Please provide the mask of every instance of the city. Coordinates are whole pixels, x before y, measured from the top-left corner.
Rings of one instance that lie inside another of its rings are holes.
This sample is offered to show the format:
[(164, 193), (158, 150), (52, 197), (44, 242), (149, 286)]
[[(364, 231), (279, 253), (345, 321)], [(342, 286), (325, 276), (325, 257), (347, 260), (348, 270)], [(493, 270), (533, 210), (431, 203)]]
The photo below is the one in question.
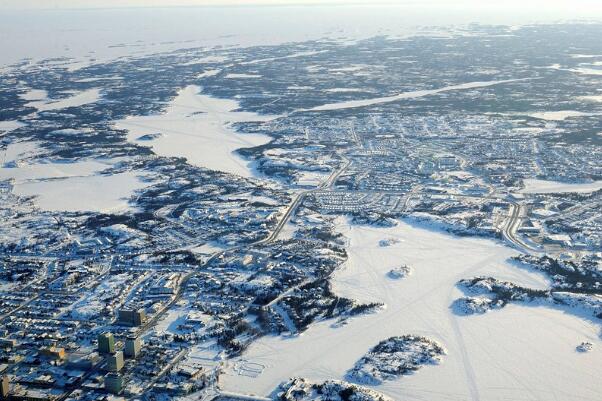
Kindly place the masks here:
[[(600, 383), (581, 373), (600, 367), (602, 303), (602, 74), (602, 24), (568, 24), (519, 27), (475, 26), (454, 34), (397, 38), (376, 37), (347, 43), (329, 40), (246, 47), (192, 48), (74, 66), (70, 59), (25, 60), (0, 71), (0, 399), (15, 400), (400, 400), (405, 381), (457, 362), (469, 365), (469, 353), (458, 344), (471, 335), (463, 325), (474, 324), (502, 313), (556, 314), (579, 326), (561, 338), (571, 345), (549, 359), (591, 358), (578, 367), (580, 399), (593, 399), (601, 394)], [(339, 351), (357, 362), (334, 367), (301, 363), (290, 368), (311, 369), (315, 377), (288, 376), (273, 359), (263, 362), (264, 347), (290, 365), (286, 348), (301, 344), (294, 353), (311, 355), (306, 339), (317, 337), (315, 352), (331, 347), (320, 342), (334, 332), (348, 339), (386, 324), (396, 294), (410, 294), (409, 285), (429, 291), (398, 306), (426, 325), (390, 327), (368, 346), (351, 344)], [(454, 399), (486, 400), (491, 389), (472, 377)], [(439, 272), (426, 279), (425, 241), (431, 241)], [(433, 292), (446, 294), (430, 321), (423, 297)], [(435, 252), (455, 240), (464, 254), (451, 258)], [(380, 319), (369, 328), (354, 329), (371, 319)], [(450, 326), (439, 330), (437, 321), (450, 319)], [(572, 376), (555, 384), (565, 386)]]

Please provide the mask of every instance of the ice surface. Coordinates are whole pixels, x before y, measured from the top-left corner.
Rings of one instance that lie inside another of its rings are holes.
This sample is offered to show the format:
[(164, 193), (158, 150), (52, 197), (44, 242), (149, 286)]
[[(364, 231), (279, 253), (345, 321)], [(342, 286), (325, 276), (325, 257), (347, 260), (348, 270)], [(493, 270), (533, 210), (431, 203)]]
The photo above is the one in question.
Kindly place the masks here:
[(406, 92), (391, 96), (358, 100), (354, 100), (328, 104), (327, 104), (299, 111), (321, 111), (336, 110), (370, 106), (380, 104), (393, 102), (405, 99), (410, 99), (433, 95), (450, 91), (482, 88), (507, 83), (521, 81), (518, 79), (511, 80), (486, 81), (482, 82), (470, 82), (457, 85), (453, 85), (431, 90), (422, 90)]
[(45, 210), (54, 211), (93, 211), (105, 213), (132, 210), (128, 202), (135, 190), (143, 188), (147, 185), (133, 172), (127, 172), (111, 175), (101, 175), (79, 176), (61, 179), (35, 181), (23, 183), (15, 186), (13, 192), (18, 195), (27, 196), (36, 196), (36, 204)]
[(230, 73), (225, 76), (225, 78), (232, 79), (248, 79), (259, 78), (263, 77), (261, 75), (253, 74), (244, 74)]
[(569, 70), (571, 71), (581, 75), (585, 75), (598, 76), (602, 75), (602, 69), (590, 68), (576, 68), (576, 69)]
[(0, 180), (12, 180), (14, 194), (24, 196), (35, 196), (37, 205), (45, 210), (56, 211), (95, 211), (104, 212), (129, 210), (128, 200), (136, 189), (140, 189), (146, 186), (134, 172), (127, 172), (110, 175), (102, 175), (98, 173), (109, 168), (117, 161), (113, 160), (49, 161), (42, 160), (34, 162), (29, 161), (28, 157), (40, 152), (37, 142), (21, 142), (10, 144), (4, 153), (0, 153)]
[[(338, 228), (349, 238), (349, 261), (334, 277), (333, 286), (336, 293), (366, 302), (377, 301), (386, 303), (386, 309), (374, 314), (354, 318), (342, 327), (333, 328), (330, 321), (318, 323), (298, 337), (267, 337), (252, 345), (243, 357), (247, 360), (265, 365), (264, 373), (253, 379), (241, 376), (230, 370), (223, 377), (223, 386), (228, 390), (243, 389), (248, 393), (267, 394), (281, 381), (293, 376), (307, 377), (314, 380), (342, 379), (348, 369), (375, 344), (386, 338), (410, 332), (434, 339), (444, 345), (450, 353), (442, 364), (396, 381), (373, 387), (397, 400), (412, 399), (444, 400), (545, 399), (551, 398), (597, 400), (602, 389), (602, 383), (594, 377), (602, 352), (596, 349), (587, 354), (578, 354), (574, 348), (584, 340), (598, 341), (599, 329), (595, 324), (558, 310), (541, 307), (510, 305), (502, 310), (482, 315), (464, 317), (455, 315), (451, 309), (452, 302), (463, 294), (455, 285), (459, 279), (485, 274), (534, 288), (546, 288), (549, 282), (543, 276), (520, 269), (506, 262), (513, 250), (489, 240), (456, 237), (403, 223), (393, 228), (342, 225)], [(400, 282), (387, 279), (386, 272), (401, 263), (413, 266), (415, 273)], [(388, 247), (380, 247), (379, 240), (396, 237), (400, 242)], [(565, 389), (572, 389), (568, 396)]]
[[(216, 98), (201, 94), (198, 86), (191, 85), (181, 90), (178, 95), (170, 104), (166, 112), (159, 115), (128, 118), (117, 123), (117, 128), (129, 130), (128, 141), (151, 147), (157, 155), (185, 157), (190, 164), (249, 177), (254, 176), (249, 162), (233, 152), (237, 149), (261, 145), (269, 142), (270, 137), (263, 135), (237, 133), (227, 125), (230, 123), (248, 121), (264, 121), (276, 118), (276, 116), (263, 116), (253, 113), (236, 111), (239, 106), (236, 101)], [(160, 132), (162, 135), (143, 142), (138, 141), (139, 137)]]
[(519, 192), (524, 193), (566, 193), (570, 192), (581, 193), (593, 192), (602, 188), (602, 181), (597, 181), (585, 183), (571, 183), (533, 179), (525, 179), (524, 182), (525, 188)]
[(545, 112), (541, 112), (529, 113), (528, 115), (535, 118), (544, 120), (553, 121), (563, 121), (567, 119), (567, 118), (576, 117), (588, 116), (592, 114), (569, 110), (563, 111)]

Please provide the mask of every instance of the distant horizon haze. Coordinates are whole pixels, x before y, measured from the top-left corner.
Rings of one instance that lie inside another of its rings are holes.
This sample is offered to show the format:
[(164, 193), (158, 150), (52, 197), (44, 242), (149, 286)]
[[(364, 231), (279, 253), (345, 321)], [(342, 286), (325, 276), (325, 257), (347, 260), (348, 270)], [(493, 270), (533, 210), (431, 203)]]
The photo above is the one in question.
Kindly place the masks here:
[(460, 0), (456, 1), (442, 0), (377, 0), (373, 1), (361, 0), (1, 0), (0, 5), (0, 10), (47, 9), (116, 8), (141, 7), (145, 8), (158, 7), (214, 6), (360, 6), (393, 6), (442, 7), (448, 9), (470, 8), (483, 9), (515, 9), (519, 11), (538, 11), (547, 12), (551, 9), (575, 12), (602, 13), (602, 2), (597, 0), (527, 0), (523, 1), (515, 0), (509, 0), (502, 2), (498, 0)]
[(533, 0), (501, 2), (490, 0), (465, 0), (453, 1), (431, 0), (377, 0), (370, 2), (363, 0), (170, 0), (0, 0), (0, 67), (28, 59), (32, 61), (50, 58), (63, 58), (87, 62), (101, 62), (125, 56), (137, 56), (188, 47), (194, 47), (274, 45), (320, 39), (353, 40), (377, 36), (408, 36), (418, 33), (427, 34), (443, 27), (449, 33), (472, 24), (518, 26), (543, 23), (574, 22), (602, 23), (602, 1), (580, 0)]

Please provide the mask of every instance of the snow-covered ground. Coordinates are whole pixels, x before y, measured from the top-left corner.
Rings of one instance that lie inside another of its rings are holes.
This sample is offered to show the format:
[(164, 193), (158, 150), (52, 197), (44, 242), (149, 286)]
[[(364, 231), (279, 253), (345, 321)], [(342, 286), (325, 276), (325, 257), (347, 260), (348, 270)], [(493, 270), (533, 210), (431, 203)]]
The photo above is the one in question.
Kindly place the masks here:
[(17, 121), (0, 121), (0, 136), (1, 136), (5, 133), (15, 130), (23, 126), (24, 126), (24, 124)]
[(334, 93), (344, 93), (358, 92), (362, 92), (366, 91), (359, 88), (331, 88), (329, 89), (325, 89), (325, 92)]
[[(249, 121), (264, 121), (276, 118), (276, 116), (263, 116), (253, 113), (236, 111), (239, 106), (236, 101), (216, 98), (201, 94), (198, 86), (191, 85), (181, 90), (178, 95), (170, 104), (165, 113), (151, 116), (131, 117), (116, 123), (117, 128), (129, 130), (128, 140), (137, 144), (150, 146), (157, 155), (172, 157), (185, 157), (190, 164), (249, 177), (254, 176), (249, 162), (233, 152), (237, 149), (257, 146), (269, 142), (270, 137), (263, 135), (237, 133), (227, 125), (231, 123)], [(139, 140), (142, 135), (162, 134), (147, 140)]]
[(26, 141), (22, 142), (15, 142), (8, 145), (4, 150), (0, 150), (0, 167), (1, 167), (17, 163), (22, 159), (29, 157), (41, 152), (38, 146), (38, 143), (33, 141)]
[(117, 293), (119, 288), (125, 286), (130, 277), (128, 274), (118, 274), (116, 275), (110, 275), (103, 280), (92, 292), (84, 295), (81, 299), (71, 306), (68, 312), (69, 315), (75, 318), (82, 319), (96, 319), (106, 305), (106, 301), (112, 299), (115, 293)]
[(391, 96), (365, 99), (361, 100), (354, 100), (328, 104), (326, 104), (308, 109), (304, 109), (299, 111), (322, 111), (335, 110), (371, 106), (379, 104), (394, 102), (405, 99), (411, 99), (434, 95), (441, 93), (452, 91), (474, 89), (482, 88), (512, 82), (520, 81), (520, 79), (515, 79), (513, 80), (483, 81), (481, 82), (468, 82), (463, 84), (453, 85), (431, 90), (422, 90), (406, 92)]
[(297, 180), (297, 184), (301, 186), (318, 186), (327, 180), (330, 174), (328, 173), (317, 171), (301, 171)]
[(91, 89), (80, 92), (72, 92), (70, 97), (62, 99), (55, 100), (47, 98), (47, 95), (45, 91), (33, 90), (22, 96), (23, 99), (31, 101), (25, 105), (36, 108), (39, 111), (43, 111), (58, 110), (70, 107), (77, 107), (95, 102), (100, 99), (100, 89)]
[(563, 121), (568, 118), (577, 117), (588, 116), (592, 114), (577, 111), (565, 110), (566, 111), (543, 112), (539, 112), (529, 113), (528, 115), (534, 118), (550, 121)]
[(582, 96), (578, 98), (578, 99), (590, 102), (602, 102), (602, 95), (591, 95), (589, 96)]
[(602, 69), (590, 68), (577, 68), (575, 69), (571, 69), (570, 71), (574, 72), (581, 75), (599, 76), (602, 75)]
[(234, 73), (230, 73), (225, 76), (225, 78), (230, 79), (250, 79), (259, 78), (263, 77), (261, 75), (253, 74), (244, 74)]
[[(476, 316), (458, 316), (450, 308), (454, 300), (463, 295), (455, 285), (459, 279), (486, 274), (532, 288), (547, 288), (548, 280), (538, 273), (521, 269), (507, 262), (508, 257), (514, 254), (513, 250), (490, 240), (458, 237), (401, 222), (398, 226), (390, 228), (351, 225), (341, 220), (339, 228), (349, 239), (349, 259), (332, 281), (335, 293), (367, 302), (385, 302), (386, 308), (374, 314), (352, 318), (346, 325), (334, 328), (332, 320), (318, 323), (298, 337), (266, 337), (253, 344), (243, 356), (245, 360), (265, 365), (264, 372), (255, 378), (242, 377), (229, 368), (221, 383), (225, 389), (266, 395), (282, 381), (294, 376), (306, 377), (313, 380), (342, 379), (348, 369), (375, 344), (386, 338), (410, 333), (427, 337), (440, 342), (448, 351), (448, 355), (440, 365), (424, 369), (413, 375), (372, 387), (396, 400), (534, 400), (538, 399), (579, 400), (598, 400), (602, 385), (597, 376), (602, 356), (598, 325), (559, 310), (531, 305), (510, 305), (503, 309)], [(400, 282), (387, 279), (387, 271), (401, 264), (413, 265), (414, 273)], [(588, 353), (577, 353), (574, 348), (584, 341), (592, 342), (596, 346)], [(393, 238), (400, 241), (386, 247), (379, 246), (379, 241)]]
[(156, 327), (155, 325), (155, 330), (159, 333), (163, 334), (164, 333), (179, 334), (178, 326), (179, 326), (185, 323), (189, 310), (185, 308), (171, 308), (167, 313), (162, 319), (158, 321)]
[(197, 75), (196, 78), (201, 79), (201, 78), (205, 78), (217, 75), (223, 70), (220, 69), (209, 69), (211, 70), (207, 70)]
[(570, 192), (581, 193), (593, 192), (602, 188), (602, 181), (597, 181), (586, 183), (571, 183), (552, 181), (533, 179), (525, 179), (524, 182), (525, 188), (519, 192), (524, 193), (566, 193)]

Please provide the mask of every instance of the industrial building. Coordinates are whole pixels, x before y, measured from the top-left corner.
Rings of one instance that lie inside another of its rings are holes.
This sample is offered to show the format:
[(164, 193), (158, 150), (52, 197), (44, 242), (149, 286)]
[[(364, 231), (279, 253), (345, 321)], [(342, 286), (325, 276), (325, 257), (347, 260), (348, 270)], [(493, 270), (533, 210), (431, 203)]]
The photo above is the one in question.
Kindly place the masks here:
[(66, 358), (65, 349), (52, 346), (53, 347), (46, 347), (41, 349), (39, 354), (47, 358), (55, 360), (63, 360)]

